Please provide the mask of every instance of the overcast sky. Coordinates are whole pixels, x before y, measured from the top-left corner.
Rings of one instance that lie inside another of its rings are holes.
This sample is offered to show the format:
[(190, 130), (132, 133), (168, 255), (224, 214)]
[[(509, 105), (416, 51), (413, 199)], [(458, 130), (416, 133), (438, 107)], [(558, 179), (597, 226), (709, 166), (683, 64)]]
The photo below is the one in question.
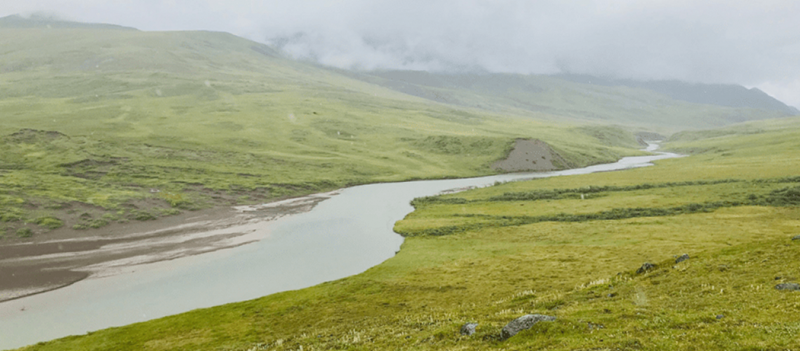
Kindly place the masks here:
[(275, 0), (269, 1), (151, 0), (1, 0), (0, 16), (41, 11), (50, 12), (71, 20), (120, 24), (146, 30), (210, 30), (225, 31), (279, 47), (292, 56), (344, 68), (370, 69), (381, 68), (442, 71), (473, 70), (542, 74), (565, 72), (637, 79), (672, 79), (710, 83), (735, 83), (759, 88), (787, 103), (800, 107), (800, 1), (706, 1), (660, 0), (552, 1), (388, 0), (319, 1)]

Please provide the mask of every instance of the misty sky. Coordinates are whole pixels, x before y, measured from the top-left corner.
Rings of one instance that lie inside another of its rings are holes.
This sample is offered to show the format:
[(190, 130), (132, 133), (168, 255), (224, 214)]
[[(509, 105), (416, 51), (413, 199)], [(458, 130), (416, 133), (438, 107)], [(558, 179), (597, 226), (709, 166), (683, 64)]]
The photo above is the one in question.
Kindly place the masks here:
[(0, 16), (43, 11), (71, 20), (120, 24), (146, 30), (212, 30), (229, 32), (278, 47), (292, 56), (343, 68), (374, 69), (378, 68), (447, 71), (475, 70), (541, 74), (565, 72), (637, 79), (672, 79), (710, 83), (735, 83), (759, 88), (787, 103), (800, 107), (800, 1), (685, 1), (681, 0), (531, 1), (406, 0), (402, 1), (353, 0), (349, 1), (303, 1), (118, 0), (3, 0), (0, 4)]

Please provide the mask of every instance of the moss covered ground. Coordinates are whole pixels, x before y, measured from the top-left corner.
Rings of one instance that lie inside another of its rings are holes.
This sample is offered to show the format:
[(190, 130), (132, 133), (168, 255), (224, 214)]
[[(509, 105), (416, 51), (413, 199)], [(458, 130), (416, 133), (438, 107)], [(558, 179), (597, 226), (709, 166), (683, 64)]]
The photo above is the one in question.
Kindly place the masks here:
[[(800, 233), (799, 180), (800, 158), (800, 119), (760, 122), (758, 133), (727, 132), (671, 142), (666, 147), (699, 152), (691, 157), (658, 161), (657, 166), (625, 171), (514, 182), (415, 202), (416, 210), (394, 228), (408, 237), (398, 255), (359, 275), (305, 289), (271, 295), (259, 299), (194, 311), (152, 321), (34, 345), (28, 350), (195, 350), (438, 349), (667, 350), (779, 350), (800, 348), (799, 332), (800, 292), (775, 290), (775, 284), (800, 281), (800, 243), (790, 239)], [(600, 219), (500, 223), (497, 216), (507, 218), (596, 214), (618, 208), (619, 212), (685, 208), (681, 211)], [(528, 312), (557, 316), (556, 322), (542, 322), (504, 342), (499, 339), (500, 330), (507, 322)], [(458, 225), (467, 229), (437, 236), (426, 234), (427, 229)], [(475, 336), (460, 336), (461, 324), (479, 322)], [(698, 209), (690, 204), (720, 203), (736, 204)], [(638, 275), (636, 271), (646, 261), (656, 267)], [(675, 264), (675, 257), (687, 253), (691, 259)]]

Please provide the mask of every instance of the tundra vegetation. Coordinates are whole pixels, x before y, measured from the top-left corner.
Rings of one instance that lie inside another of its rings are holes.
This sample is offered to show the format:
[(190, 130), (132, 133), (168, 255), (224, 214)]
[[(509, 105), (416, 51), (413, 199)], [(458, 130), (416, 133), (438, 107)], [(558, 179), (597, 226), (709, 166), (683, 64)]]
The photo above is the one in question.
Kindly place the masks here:
[(496, 173), (489, 165), (507, 154), (517, 137), (546, 140), (572, 167), (611, 161), (638, 152), (635, 136), (617, 127), (583, 126), (543, 121), (542, 114), (485, 110), (430, 101), (357, 80), (323, 68), (284, 59), (268, 47), (224, 33), (188, 32), (158, 33), (124, 29), (59, 28), (0, 28), (0, 46), (10, 49), (0, 55), (0, 119), (0, 229), (6, 241), (42, 237), (55, 228), (93, 229), (117, 222), (148, 220), (193, 209), (268, 201), (372, 182), (485, 175)]
[[(775, 285), (800, 281), (798, 242), (790, 240), (800, 232), (800, 118), (753, 123), (719, 130), (676, 135), (667, 148), (693, 152), (691, 157), (658, 161), (656, 166), (625, 171), (512, 182), (413, 202), (417, 209), (394, 227), (407, 238), (397, 256), (359, 275), (304, 289), (207, 309), (31, 346), (27, 350), (174, 350), (212, 349), (220, 350), (411, 349), (647, 349), (680, 350), (735, 349), (798, 349), (800, 293), (775, 289)], [(525, 314), (555, 315), (556, 321), (538, 323), (507, 340), (500, 340), (501, 329), (510, 321)], [(462, 336), (459, 329), (467, 322), (479, 323), (473, 336)], [(653, 264), (653, 268), (636, 273), (645, 261)], [(675, 263), (685, 253), (691, 258)]]
[[(669, 134), (681, 128), (712, 128), (736, 122), (786, 116), (786, 106), (762, 93), (747, 95), (767, 103), (739, 107), (683, 100), (640, 87), (586, 84), (556, 77), (503, 74), (444, 75), (421, 72), (351, 72), (329, 69), (287, 59), (269, 47), (225, 33), (205, 32), (144, 32), (120, 26), (39, 21), (10, 16), (0, 20), (0, 119), (0, 232), (7, 241), (19, 241), (16, 231), (27, 227), (35, 241), (55, 229), (95, 229), (112, 223), (152, 219), (194, 209), (267, 201), (371, 182), (475, 176), (497, 173), (489, 166), (506, 155), (516, 138), (542, 139), (572, 167), (611, 161), (638, 151), (631, 131), (646, 130)], [(769, 109), (770, 103), (784, 108)]]
[[(671, 134), (685, 128), (717, 128), (675, 134), (666, 146), (693, 157), (661, 161), (654, 168), (518, 182), (439, 197), (414, 200), (416, 210), (394, 228), (407, 238), (397, 256), (359, 275), (304, 289), (28, 346), (27, 350), (94, 350), (533, 349), (797, 349), (799, 293), (773, 289), (777, 283), (795, 283), (800, 277), (800, 257), (790, 237), (800, 234), (799, 190), (800, 122), (780, 111), (682, 100), (642, 87), (586, 84), (556, 77), (505, 75), (438, 75), (415, 72), (344, 72), (288, 60), (266, 46), (219, 32), (144, 32), (114, 26), (31, 26), (5, 17), (0, 24), (0, 244), (46, 239), (54, 231), (74, 231), (76, 236), (119, 222), (151, 220), (195, 209), (274, 200), (364, 183), (496, 174), (490, 164), (505, 157), (518, 137), (544, 140), (564, 161), (563, 167), (578, 167), (642, 153), (632, 132), (643, 131)], [(556, 316), (504, 341), (499, 336), (504, 324), (527, 313)], [(462, 336), (459, 331), (466, 322), (477, 322), (474, 335)], [(655, 267), (635, 274), (645, 261)], [(691, 258), (675, 264), (675, 257), (686, 253)]]

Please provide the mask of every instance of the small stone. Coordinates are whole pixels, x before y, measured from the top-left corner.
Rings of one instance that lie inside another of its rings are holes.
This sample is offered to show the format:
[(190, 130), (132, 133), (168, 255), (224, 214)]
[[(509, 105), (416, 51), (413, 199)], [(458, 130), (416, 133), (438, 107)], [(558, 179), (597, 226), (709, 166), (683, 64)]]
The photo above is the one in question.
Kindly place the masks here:
[(716, 319), (719, 319), (717, 320), (724, 318), (724, 315), (720, 315), (722, 314), (718, 315), (717, 314)]
[(607, 295), (607, 297), (612, 298), (618, 295), (617, 293), (611, 293)]
[(783, 277), (777, 276), (773, 279), (776, 280), (781, 280), (782, 278)]
[(461, 335), (467, 336), (471, 336), (472, 335), (476, 332), (476, 328), (478, 325), (478, 323), (472, 323), (468, 322), (461, 327), (460, 331)]
[(605, 329), (605, 326), (601, 324), (597, 324), (590, 322), (588, 322), (588, 326), (589, 330), (600, 329)]
[(529, 314), (518, 318), (510, 322), (502, 329), (501, 334), (501, 339), (505, 340), (515, 335), (521, 331), (531, 328), (532, 326), (541, 321), (555, 321), (557, 317), (537, 314)]
[(689, 255), (688, 254), (684, 254), (680, 256), (675, 260), (675, 262), (676, 264), (686, 260), (690, 259)]
[(652, 264), (648, 262), (645, 262), (636, 272), (637, 274), (641, 274), (653, 269), (655, 269), (655, 265)]
[(796, 241), (800, 240), (800, 235), (797, 235), (793, 237), (792, 238), (791, 240), (793, 241)]
[(796, 291), (800, 290), (800, 284), (794, 283), (782, 283), (775, 286), (775, 289), (780, 290)]

